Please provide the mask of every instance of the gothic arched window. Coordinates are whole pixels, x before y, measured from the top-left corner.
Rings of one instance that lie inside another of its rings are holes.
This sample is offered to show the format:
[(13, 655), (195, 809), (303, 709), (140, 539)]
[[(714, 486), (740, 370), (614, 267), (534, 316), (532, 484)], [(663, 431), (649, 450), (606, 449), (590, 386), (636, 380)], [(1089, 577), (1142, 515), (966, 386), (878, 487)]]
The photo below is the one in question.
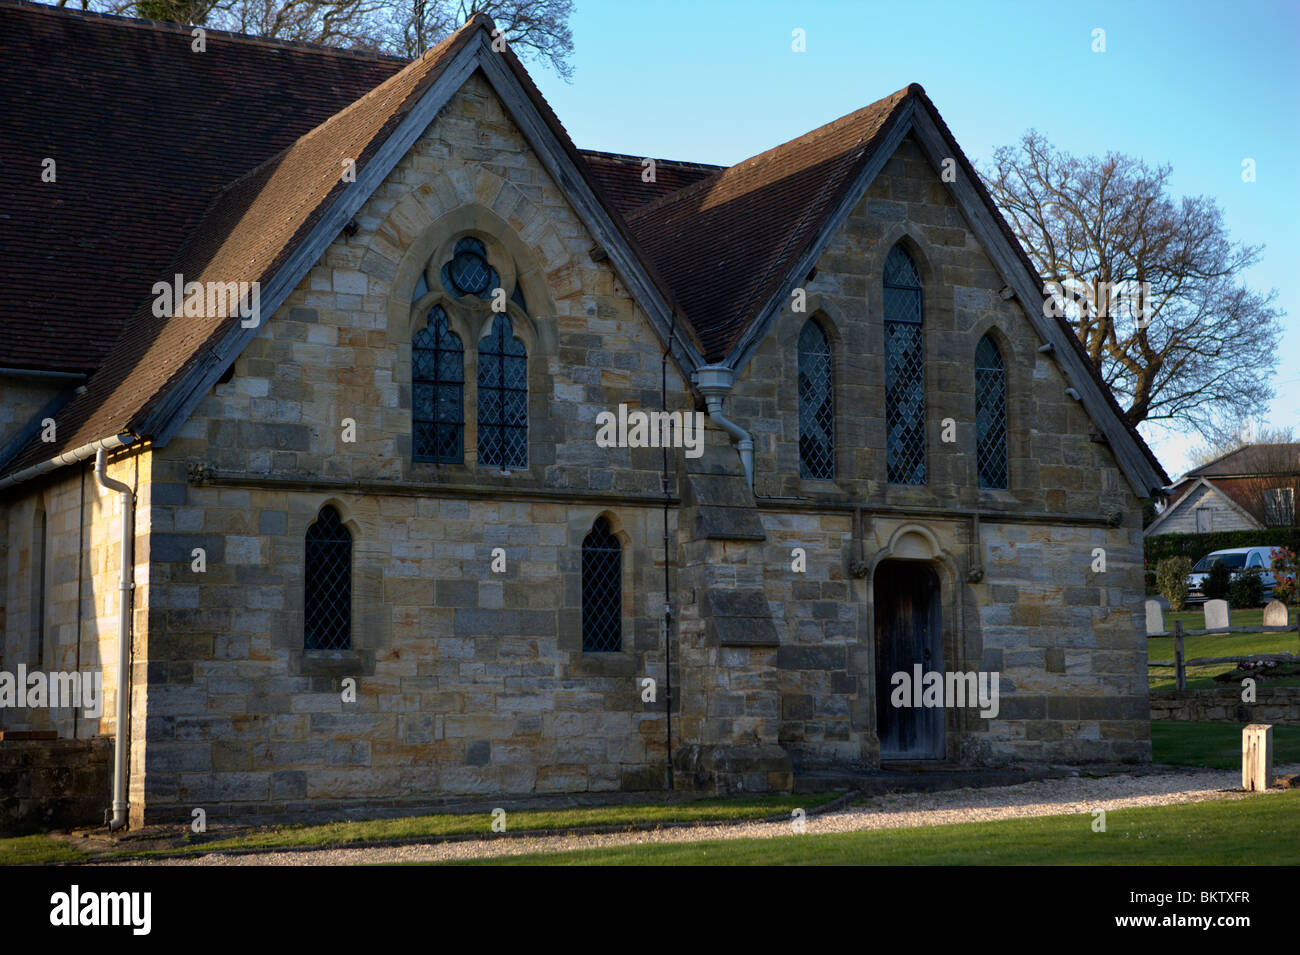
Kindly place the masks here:
[(461, 462), (463, 458), (463, 432), (464, 350), (460, 338), (449, 329), (446, 311), (435, 305), (428, 314), (426, 327), (416, 333), (412, 342), (412, 411), (413, 421), (412, 452), (414, 461), (437, 462)]
[(885, 264), (883, 279), (883, 297), (887, 446), (887, 480), (891, 484), (920, 485), (926, 484), (926, 455), (923, 338), (922, 333), (922, 290), (919, 274), (911, 258), (899, 244), (890, 251)]
[(506, 316), (498, 314), (493, 319), (490, 333), (479, 341), (477, 391), (478, 457), (479, 464), (504, 468), (526, 468), (528, 464), (527, 423), (527, 358), (525, 346), (513, 334), (511, 322)]
[(350, 649), (352, 593), (352, 536), (333, 507), (326, 505), (306, 531), (305, 543), (304, 648), (310, 650), (333, 650)]
[(582, 547), (582, 604), (583, 650), (591, 652), (612, 652), (621, 650), (622, 597), (622, 546), (605, 518), (599, 516), (584, 539)]
[(997, 345), (988, 333), (980, 339), (975, 352), (975, 382), (977, 437), (977, 461), (979, 488), (1006, 489), (1008, 484), (1006, 409), (1006, 375), (1004, 363)]
[(803, 478), (818, 480), (828, 480), (834, 478), (834, 421), (832, 387), (832, 350), (827, 336), (815, 321), (808, 320), (798, 338), (798, 382), (800, 471)]

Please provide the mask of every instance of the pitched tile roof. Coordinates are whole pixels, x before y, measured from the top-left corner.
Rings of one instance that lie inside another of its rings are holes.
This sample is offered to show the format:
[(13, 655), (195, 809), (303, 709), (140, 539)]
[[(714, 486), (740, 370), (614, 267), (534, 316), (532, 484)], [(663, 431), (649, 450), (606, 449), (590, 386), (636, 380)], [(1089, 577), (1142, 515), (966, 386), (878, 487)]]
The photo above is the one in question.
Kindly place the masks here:
[(646, 182), (643, 178), (645, 157), (589, 150), (577, 150), (612, 207), (625, 216), (634, 210), (666, 195), (713, 175), (725, 167), (716, 165), (661, 159), (654, 159), (654, 182)]
[[(0, 285), (0, 311), (5, 317), (5, 334), (0, 337), (0, 366), (85, 372), (95, 368), (218, 191), (369, 91), (405, 65), (399, 59), (207, 31), (205, 53), (192, 52), (191, 27), (80, 12), (0, 0), (0, 243), (4, 250), (5, 279)], [(55, 159), (56, 182), (41, 182), (42, 161)]]
[[(162, 275), (182, 274), (187, 282), (268, 282), (347, 184), (341, 175), (344, 159), (352, 159), (360, 172), (386, 138), (487, 18), (475, 17), (467, 26), (219, 193)], [(34, 441), (5, 468), (7, 472), (19, 471), (65, 450), (79, 447), (104, 437), (137, 429), (141, 419), (181, 375), (204, 357), (239, 321), (237, 315), (223, 320), (152, 315), (151, 301), (142, 303), (84, 392), (73, 399), (60, 415), (57, 445)], [(142, 283), (150, 289), (155, 274)]]
[(693, 322), (709, 361), (721, 361), (783, 282), (797, 259), (807, 250), (827, 216), (867, 162), (891, 118), (906, 100), (910, 87), (797, 138), (730, 167), (630, 213), (628, 223)]
[(1291, 474), (1300, 471), (1300, 443), (1279, 443), (1275, 444), (1250, 444), (1236, 449), (1204, 465), (1188, 471), (1184, 477), (1240, 477), (1264, 474)]
[[(23, 241), (0, 295), (15, 331), (0, 363), (79, 370), (102, 366), (60, 416), (58, 446), (30, 445), (3, 469), (9, 474), (91, 441), (139, 428), (172, 385), (211, 353), (236, 322), (152, 317), (145, 295), (159, 277), (181, 272), (187, 280), (268, 282), (344, 189), (338, 173), (342, 157), (355, 158), (360, 170), (474, 31), (491, 27), (482, 16), (413, 63), (209, 32), (207, 54), (191, 53), (189, 28), (60, 11), (9, 0), (0, 0), (1, 37), (0, 78), (22, 94), (5, 127), (4, 175), (40, 164), (39, 118), (44, 95), (68, 72), (66, 53), (85, 48), (78, 71), (91, 93), (84, 105), (75, 99), (53, 139), (60, 164), (59, 194), (39, 193), (5, 184), (0, 212), (19, 222), (54, 222)], [(1032, 266), (923, 90), (916, 84), (782, 145), (728, 168), (657, 160), (657, 183), (642, 183), (640, 157), (578, 150), (512, 51), (504, 60), (649, 277), (678, 306), (683, 332), (709, 361), (723, 360), (773, 297), (911, 98), (928, 109), (993, 216), (1032, 275)], [(39, 87), (6, 64), (63, 56)], [(1128, 429), (1161, 476), (1159, 464), (1133, 428)], [(95, 304), (95, 322), (86, 323), (88, 289)], [(78, 169), (94, 167), (97, 175), (77, 177)], [(1123, 414), (1103, 384), (1112, 412)], [(1063, 323), (1080, 355), (1083, 347)]]

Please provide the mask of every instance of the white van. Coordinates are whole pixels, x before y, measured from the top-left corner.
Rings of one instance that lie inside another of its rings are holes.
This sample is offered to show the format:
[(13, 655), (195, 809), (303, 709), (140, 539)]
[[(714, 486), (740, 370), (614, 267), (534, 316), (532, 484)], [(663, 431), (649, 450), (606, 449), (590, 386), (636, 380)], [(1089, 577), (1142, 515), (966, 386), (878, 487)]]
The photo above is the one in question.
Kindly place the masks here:
[(1271, 556), (1272, 546), (1221, 549), (1208, 554), (1195, 564), (1187, 580), (1188, 592), (1187, 603), (1203, 603), (1206, 599), (1202, 588), (1210, 570), (1215, 564), (1222, 563), (1228, 566), (1233, 577), (1248, 569), (1260, 570), (1264, 601), (1271, 599), (1276, 580), (1271, 571), (1272, 560)]

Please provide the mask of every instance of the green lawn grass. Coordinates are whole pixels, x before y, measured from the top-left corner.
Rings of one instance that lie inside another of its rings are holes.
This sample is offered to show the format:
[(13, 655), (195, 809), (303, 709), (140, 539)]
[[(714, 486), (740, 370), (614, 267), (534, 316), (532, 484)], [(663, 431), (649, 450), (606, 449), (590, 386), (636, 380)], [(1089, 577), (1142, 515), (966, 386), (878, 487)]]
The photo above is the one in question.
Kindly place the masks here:
[(1091, 813), (909, 829), (670, 844), (648, 844), (476, 860), (446, 864), (516, 865), (1294, 865), (1300, 857), (1300, 791), (1287, 791), (1237, 800), (1111, 811), (1106, 814), (1106, 832), (1093, 832)]
[[(1241, 750), (1242, 724), (1221, 722), (1189, 722), (1162, 720), (1151, 722), (1153, 762), (1181, 766), (1202, 766), (1219, 769), (1238, 769), (1241, 765)], [(1300, 763), (1300, 727), (1273, 725), (1273, 757), (1275, 765)]]
[(81, 861), (89, 858), (88, 854), (60, 841), (43, 834), (9, 838), (0, 838), (0, 865), (26, 865)]
[[(815, 795), (704, 799), (686, 802), (640, 804), (507, 812), (506, 825), (512, 831), (708, 822), (744, 821), (789, 814), (794, 808), (814, 808), (838, 798), (838, 792)], [(235, 849), (268, 849), (334, 845), (357, 845), (384, 841), (471, 835), (491, 836), (491, 813), (459, 814), (446, 813), (400, 818), (259, 829), (250, 833), (162, 850), (120, 852), (117, 857), (139, 857), (176, 853), (194, 854)]]
[[(1235, 634), (1230, 633), (1184, 637), (1184, 659), (1289, 652), (1300, 659), (1300, 638), (1294, 633), (1274, 633)], [(1212, 679), (1216, 675), (1234, 670), (1235, 664), (1227, 663), (1185, 668), (1187, 689), (1210, 689), (1223, 686)], [(1151, 691), (1172, 690), (1176, 685), (1175, 669), (1171, 667), (1148, 667), (1149, 687)], [(1153, 637), (1148, 639), (1148, 660), (1174, 661), (1174, 640), (1170, 637)], [(1300, 685), (1300, 677), (1266, 682), (1260, 686), (1289, 686)]]

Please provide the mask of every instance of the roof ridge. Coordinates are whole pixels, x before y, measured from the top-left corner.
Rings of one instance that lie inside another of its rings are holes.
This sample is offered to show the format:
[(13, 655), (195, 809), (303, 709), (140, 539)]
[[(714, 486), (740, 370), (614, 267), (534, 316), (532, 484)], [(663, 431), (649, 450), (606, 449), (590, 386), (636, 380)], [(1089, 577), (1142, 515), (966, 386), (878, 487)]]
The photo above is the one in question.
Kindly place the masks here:
[(580, 153), (626, 160), (639, 163), (648, 158), (653, 158), (656, 164), (664, 164), (705, 169), (721, 170), (729, 167), (724, 165), (685, 160), (678, 160), (613, 152), (588, 148), (578, 148)]
[(301, 50), (305, 52), (334, 54), (352, 58), (410, 64), (415, 61), (404, 57), (379, 51), (361, 50), (293, 40), (264, 37), (219, 29), (199, 24), (184, 24), (172, 21), (163, 21), (54, 6), (34, 0), (0, 0), (0, 9), (37, 11), (52, 16), (64, 16), (74, 19), (103, 22), (107, 25), (127, 27), (162, 33), (169, 32), (190, 37), (192, 29), (199, 28), (205, 30), (205, 36), (231, 40), (250, 46), (263, 46), (275, 49)]
[[(1222, 463), (1239, 454), (1244, 454), (1258, 448), (1295, 448), (1300, 449), (1300, 442), (1270, 442), (1256, 441), (1236, 447), (1186, 472), (1184, 478), (1205, 476), (1204, 472), (1209, 468)], [(1237, 476), (1231, 473), (1211, 476), (1220, 479)], [(1242, 474), (1247, 475), (1257, 473), (1278, 473), (1276, 472), (1253, 472), (1247, 471)]]
[(810, 140), (819, 135), (828, 134), (830, 128), (876, 108), (887, 101), (904, 98), (914, 90), (921, 90), (917, 83), (905, 87), (860, 108), (831, 120), (809, 131), (741, 160), (733, 165), (721, 167), (713, 176), (706, 177), (681, 189), (662, 196), (633, 211), (628, 217), (629, 222), (642, 218), (651, 211), (673, 200), (677, 200), (693, 194), (695, 190), (703, 190), (706, 185), (713, 182), (726, 172), (750, 167), (771, 154), (794, 144)]

